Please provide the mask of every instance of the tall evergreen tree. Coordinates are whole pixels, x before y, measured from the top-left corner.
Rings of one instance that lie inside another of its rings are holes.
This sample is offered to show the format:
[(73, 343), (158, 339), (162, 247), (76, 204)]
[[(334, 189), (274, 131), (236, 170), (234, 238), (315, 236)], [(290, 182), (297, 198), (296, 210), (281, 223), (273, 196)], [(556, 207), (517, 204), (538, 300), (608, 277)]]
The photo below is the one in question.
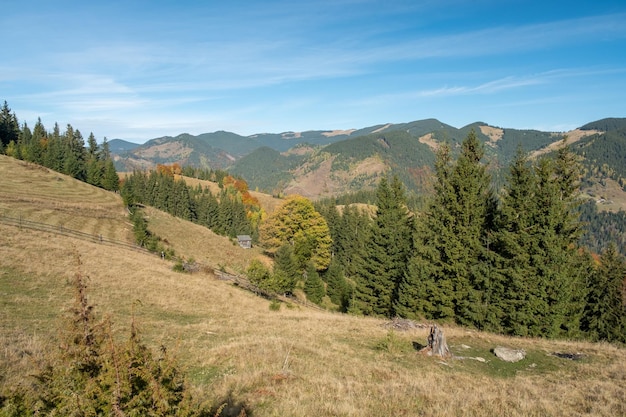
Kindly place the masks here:
[(306, 270), (304, 286), (304, 291), (306, 295), (308, 300), (316, 304), (320, 304), (322, 300), (325, 295), (325, 288), (324, 283), (321, 279), (317, 270), (314, 264), (310, 263), (307, 266)]
[(340, 225), (336, 235), (333, 239), (337, 239), (337, 253), (335, 257), (342, 268), (345, 276), (353, 279), (357, 276), (358, 262), (358, 254), (364, 252), (366, 243), (370, 240), (371, 231), (373, 222), (368, 214), (360, 212), (354, 205), (349, 205), (344, 207), (341, 217)]
[[(43, 165), (57, 172), (63, 172), (65, 153), (65, 148), (62, 141), (60, 130), (58, 123), (55, 123), (52, 134), (48, 136), (45, 154), (43, 158)], [(36, 136), (36, 129), (35, 134)]]
[(86, 170), (86, 181), (90, 184), (104, 188), (102, 183), (104, 174), (104, 162), (98, 157), (99, 149), (94, 135), (91, 132), (87, 140), (88, 147), (86, 153), (85, 172)]
[(285, 243), (277, 250), (275, 255), (272, 279), (271, 290), (277, 293), (288, 293), (292, 292), (301, 276), (294, 254), (292, 245)]
[(39, 164), (44, 164), (45, 162), (44, 156), (47, 151), (47, 133), (43, 124), (39, 117), (33, 129), (31, 141), (27, 151), (28, 159), (32, 162)]
[(503, 311), (501, 321), (506, 332), (521, 335), (528, 335), (528, 329), (536, 325), (537, 319), (535, 313), (540, 309), (539, 304), (541, 303), (537, 270), (530, 255), (534, 244), (533, 234), (535, 230), (534, 221), (534, 214), (536, 210), (536, 198), (537, 180), (526, 154), (520, 146), (515, 157), (510, 166), (504, 193), (501, 198), (501, 203), (500, 225), (496, 234), (494, 245), (502, 256), (502, 267), (505, 271), (505, 280), (506, 294), (502, 293), (500, 301)]
[(120, 185), (120, 179), (114, 165), (114, 162), (110, 159), (105, 161), (104, 169), (104, 173), (102, 179), (102, 187), (107, 190), (115, 192), (119, 191)]
[(63, 168), (63, 172), (73, 177), (82, 181), (86, 180), (86, 170), (85, 166), (86, 154), (84, 140), (80, 131), (78, 130), (74, 130), (68, 123), (65, 135), (65, 156)]
[(327, 285), (326, 290), (328, 296), (333, 303), (339, 306), (339, 310), (343, 312), (347, 311), (352, 294), (352, 288), (345, 278), (339, 261), (334, 257), (329, 267), (323, 274), (323, 278)]
[(0, 110), (0, 152), (12, 142), (17, 145), (19, 137), (19, 124), (15, 113), (11, 111), (6, 100)]
[(111, 159), (110, 149), (108, 141), (106, 137), (104, 137), (102, 145), (100, 149), (100, 154), (99, 156), (101, 160), (107, 160)]
[(395, 313), (399, 285), (405, 274), (407, 261), (411, 251), (412, 237), (411, 219), (407, 210), (403, 187), (398, 178), (394, 176), (390, 185), (386, 177), (382, 177), (377, 192), (377, 214), (372, 230), (371, 238), (365, 243), (364, 252), (359, 256), (355, 297), (356, 303), (355, 308), (366, 314), (372, 314), (393, 317)]
[(484, 154), (483, 146), (472, 130), (463, 142), (461, 154), (456, 162), (452, 162), (449, 147), (444, 146), (439, 150), (435, 167), (437, 176), (434, 196), (425, 215), (419, 216), (414, 255), (409, 264), (409, 269), (400, 286), (399, 303), (404, 315), (424, 315), (428, 318), (446, 319), (453, 318), (460, 324), (483, 327), (488, 323), (496, 323), (497, 306), (491, 296), (498, 286), (498, 275), (491, 273), (490, 265), (493, 255), (489, 247), (494, 205), (494, 198), (490, 188), (490, 177), (481, 161)]
[(626, 263), (622, 257), (618, 254), (614, 245), (610, 244), (601, 257), (600, 264), (591, 276), (588, 287), (588, 294), (586, 298), (586, 304), (582, 321), (582, 329), (587, 332), (592, 340), (605, 340), (611, 342), (619, 342), (626, 343), (626, 308), (625, 297)]
[(525, 155), (519, 153), (512, 165), (502, 202), (500, 225), (495, 244), (502, 256), (508, 296), (502, 303), (505, 312), (503, 322), (505, 330), (514, 334), (550, 337), (565, 335), (573, 336), (578, 334), (584, 299), (584, 284), (589, 266), (585, 257), (578, 253), (577, 242), (580, 232), (580, 223), (575, 214), (578, 185), (577, 163), (567, 147), (563, 147), (554, 158), (544, 157), (531, 167)]
[(18, 159), (21, 159), (32, 162), (30, 154), (30, 149), (32, 142), (32, 132), (26, 123), (24, 123), (19, 133), (18, 141), (17, 145), (18, 145), (20, 155)]

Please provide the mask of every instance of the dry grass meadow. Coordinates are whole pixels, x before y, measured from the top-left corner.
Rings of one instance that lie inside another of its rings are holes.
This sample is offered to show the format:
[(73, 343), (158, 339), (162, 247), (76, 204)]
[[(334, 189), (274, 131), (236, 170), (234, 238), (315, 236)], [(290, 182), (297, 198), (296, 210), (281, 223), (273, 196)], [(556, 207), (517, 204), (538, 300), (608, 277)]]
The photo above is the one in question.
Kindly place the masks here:
[[(197, 396), (215, 404), (227, 398), (246, 407), (251, 416), (626, 416), (626, 349), (608, 344), (511, 338), (450, 326), (443, 327), (451, 349), (456, 356), (485, 358), (485, 363), (472, 359), (441, 360), (420, 354), (417, 349), (426, 344), (427, 328), (389, 329), (387, 320), (357, 317), (309, 309), (298, 305), (281, 304), (279, 311), (270, 309), (270, 302), (205, 273), (183, 274), (172, 271), (172, 264), (156, 256), (65, 236), (0, 224), (0, 385), (7, 387), (27, 379), (36, 354), (46, 350), (72, 297), (71, 277), (78, 271), (87, 277), (88, 294), (100, 315), (110, 315), (119, 335), (125, 335), (133, 314), (147, 343), (154, 348), (166, 345), (185, 369)], [(64, 177), (0, 156), (0, 214), (17, 213), (39, 221), (62, 223), (97, 233), (109, 232), (121, 239), (129, 233), (129, 226), (119, 197)], [(218, 262), (236, 269), (257, 252), (240, 250), (228, 240), (198, 231), (197, 226), (150, 211), (150, 221), (178, 252), (205, 262)], [(514, 364), (501, 362), (489, 351), (498, 345), (526, 349), (527, 359)], [(582, 353), (583, 360), (574, 361), (553, 356), (557, 353)], [(168, 234), (175, 229), (175, 239)]]

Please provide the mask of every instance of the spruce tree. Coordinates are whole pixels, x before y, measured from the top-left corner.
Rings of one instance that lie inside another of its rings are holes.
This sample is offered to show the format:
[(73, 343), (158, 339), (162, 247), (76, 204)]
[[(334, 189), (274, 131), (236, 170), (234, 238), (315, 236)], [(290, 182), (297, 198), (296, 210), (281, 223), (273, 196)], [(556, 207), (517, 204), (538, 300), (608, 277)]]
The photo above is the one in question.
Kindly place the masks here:
[(44, 164), (44, 156), (47, 149), (47, 133), (43, 124), (39, 117), (33, 129), (32, 136), (30, 143), (26, 152), (29, 161), (39, 164)]
[(537, 209), (536, 195), (537, 187), (537, 179), (526, 153), (519, 147), (515, 158), (511, 163), (504, 192), (501, 198), (501, 206), (500, 225), (497, 232), (494, 244), (502, 257), (502, 267), (505, 271), (505, 280), (506, 294), (501, 294), (501, 303), (503, 311), (501, 322), (506, 332), (519, 335), (527, 335), (530, 328), (536, 326), (537, 322), (536, 312), (541, 309), (540, 286), (538, 282), (538, 270), (531, 256), (536, 242), (533, 236), (536, 230), (534, 216)]
[(413, 254), (409, 261), (407, 272), (399, 288), (398, 311), (405, 317), (416, 317), (423, 316), (428, 319), (445, 320), (454, 319), (455, 314), (454, 291), (451, 277), (445, 273), (446, 251), (453, 248), (447, 244), (454, 240), (454, 218), (449, 208), (454, 202), (454, 189), (451, 181), (453, 168), (449, 145), (444, 144), (438, 150), (435, 164), (436, 180), (434, 186), (435, 192), (426, 212), (416, 218), (416, 230)]
[(103, 184), (104, 170), (104, 161), (101, 160), (98, 155), (99, 151), (96, 139), (92, 132), (89, 134), (88, 141), (88, 147), (86, 153), (86, 161), (85, 165), (86, 169), (86, 182), (93, 185), (104, 188)]
[(326, 292), (332, 302), (338, 306), (340, 311), (346, 312), (352, 295), (352, 288), (345, 278), (339, 261), (334, 257), (329, 267), (323, 274), (323, 280), (327, 283)]
[(582, 328), (593, 341), (604, 340), (611, 342), (617, 342), (626, 343), (626, 307), (625, 298), (626, 262), (617, 252), (614, 244), (610, 244), (601, 256), (600, 263), (590, 278), (588, 285), (588, 293), (582, 321)]
[(19, 124), (15, 113), (11, 111), (6, 101), (5, 100), (1, 109), (0, 107), (0, 151), (1, 151), (12, 142), (15, 144), (18, 142), (20, 129), (19, 128)]
[(55, 123), (52, 134), (48, 136), (46, 151), (43, 160), (43, 165), (57, 172), (63, 172), (64, 162), (66, 155), (66, 148), (63, 143), (58, 123)]
[(317, 270), (314, 264), (309, 263), (306, 269), (306, 273), (304, 285), (304, 291), (306, 295), (308, 300), (316, 304), (320, 304), (322, 300), (326, 293), (324, 283), (321, 279)]
[[(490, 177), (481, 161), (485, 150), (472, 130), (463, 142), (460, 156), (454, 164), (451, 160), (449, 147), (443, 146), (438, 153), (435, 169), (437, 176), (434, 196), (425, 215), (420, 217), (414, 258), (410, 263), (409, 271), (401, 285), (400, 303), (405, 314), (423, 314), (428, 317), (444, 319), (452, 316), (458, 323), (482, 328), (488, 322), (495, 322), (497, 306), (493, 304), (491, 295), (497, 286), (498, 275), (491, 274), (490, 263), (493, 257), (489, 247), (494, 205), (492, 192), (490, 188)], [(420, 301), (411, 300), (415, 297), (421, 297)]]
[(86, 177), (85, 161), (86, 157), (86, 152), (84, 146), (84, 140), (79, 130), (74, 130), (72, 126), (68, 123), (64, 139), (64, 145), (65, 149), (63, 163), (63, 170), (62, 172), (82, 181), (84, 181)]
[(281, 246), (276, 253), (270, 289), (279, 294), (291, 293), (294, 289), (301, 275), (295, 258), (293, 248), (290, 244), (286, 243)]
[(100, 163), (102, 172), (101, 187), (109, 191), (117, 192), (120, 188), (120, 179), (115, 167), (114, 161), (110, 156), (108, 149), (108, 145), (105, 137), (105, 142), (104, 142), (97, 158)]
[(341, 217), (340, 225), (336, 235), (333, 239), (337, 239), (337, 253), (335, 257), (343, 270), (345, 276), (353, 279), (357, 274), (358, 265), (357, 256), (364, 251), (366, 243), (370, 240), (370, 236), (372, 227), (372, 221), (368, 214), (362, 213), (354, 205), (349, 205), (344, 207)]
[(411, 219), (407, 210), (403, 187), (398, 178), (394, 176), (390, 185), (386, 177), (382, 177), (377, 190), (377, 212), (370, 238), (365, 244), (364, 251), (359, 255), (355, 296), (357, 307), (362, 313), (394, 317), (399, 285), (405, 274), (406, 267), (412, 244), (412, 232)]
[(584, 284), (589, 266), (587, 258), (578, 252), (577, 241), (580, 234), (580, 224), (575, 211), (578, 191), (578, 164), (566, 145), (554, 157), (544, 157), (531, 166), (526, 157), (520, 151), (512, 164), (502, 203), (500, 222), (495, 244), (502, 257), (502, 265), (508, 293), (502, 303), (504, 311), (503, 324), (505, 331), (515, 334), (550, 337), (577, 335), (584, 301)]

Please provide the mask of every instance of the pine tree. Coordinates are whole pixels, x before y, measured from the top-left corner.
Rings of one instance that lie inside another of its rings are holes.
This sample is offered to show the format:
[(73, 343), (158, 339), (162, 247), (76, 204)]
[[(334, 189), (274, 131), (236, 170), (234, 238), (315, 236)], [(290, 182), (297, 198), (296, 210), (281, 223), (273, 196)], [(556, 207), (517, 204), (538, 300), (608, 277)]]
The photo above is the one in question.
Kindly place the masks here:
[(317, 270), (314, 264), (309, 263), (306, 269), (306, 273), (304, 287), (304, 291), (306, 295), (308, 300), (316, 304), (320, 304), (322, 300), (325, 295), (325, 290), (324, 283), (321, 279)]
[(11, 111), (6, 101), (0, 109), (0, 152), (12, 142), (17, 145), (19, 137), (19, 124), (15, 113)]
[(47, 133), (43, 124), (39, 117), (33, 129), (32, 136), (30, 143), (27, 147), (26, 154), (29, 161), (39, 164), (44, 164), (44, 156), (47, 151)]
[[(435, 186), (435, 194), (426, 214), (419, 218), (418, 234), (414, 257), (411, 261), (409, 271), (400, 287), (403, 293), (399, 296), (404, 314), (423, 314), (428, 317), (443, 319), (453, 317), (458, 323), (482, 328), (488, 322), (494, 322), (496, 306), (492, 304), (491, 294), (498, 285), (494, 280), (498, 277), (492, 273), (489, 264), (492, 260), (489, 242), (492, 224), (494, 200), (490, 187), (490, 177), (481, 161), (484, 154), (483, 146), (472, 130), (463, 142), (461, 154), (456, 162), (452, 163), (449, 147), (443, 146), (438, 153), (436, 164), (437, 182)], [(419, 297), (419, 302), (413, 299)]]
[(618, 254), (614, 245), (610, 244), (608, 248), (602, 254), (599, 265), (591, 276), (588, 285), (588, 293), (581, 327), (593, 341), (602, 340), (626, 343), (626, 304), (624, 300), (625, 295), (626, 263), (622, 257)]
[(281, 294), (289, 293), (293, 292), (297, 282), (300, 278), (301, 274), (298, 267), (294, 254), (293, 247), (287, 243), (281, 246), (276, 253), (270, 289), (275, 292)]
[(17, 144), (19, 151), (19, 155), (20, 155), (18, 159), (22, 159), (28, 161), (30, 160), (28, 153), (29, 147), (32, 141), (32, 132), (26, 123), (24, 123), (21, 129), (20, 128)]
[(486, 243), (489, 231), (486, 222), (489, 216), (488, 209), (491, 196), (489, 187), (490, 183), (490, 177), (486, 172), (485, 166), (481, 163), (484, 153), (483, 145), (479, 142), (476, 134), (472, 130), (462, 144), (462, 152), (458, 159), (453, 173), (452, 182), (454, 190), (454, 201), (450, 207), (451, 213), (455, 219), (455, 241), (452, 245), (457, 249), (457, 253), (452, 253), (447, 265), (449, 274), (455, 289), (455, 316), (458, 323), (482, 327), (489, 307), (485, 302), (487, 293), (491, 288), (482, 267), (486, 262)]
[(43, 157), (43, 165), (57, 172), (63, 172), (64, 162), (66, 156), (65, 152), (66, 148), (63, 144), (58, 123), (55, 123), (52, 134), (48, 137), (47, 144), (47, 148), (44, 156)]
[(232, 216), (233, 206), (233, 202), (226, 192), (222, 190), (219, 201), (218, 216), (218, 222), (216, 230), (216, 233), (224, 235), (229, 235), (233, 229), (233, 221)]
[(104, 137), (103, 140), (102, 147), (101, 145), (99, 157), (102, 160), (107, 160), (111, 159), (110, 149), (108, 141), (106, 137)]
[(216, 197), (207, 189), (201, 198), (202, 204), (206, 204), (206, 210), (204, 214), (204, 221), (200, 223), (203, 224), (210, 229), (215, 231), (218, 225), (219, 208), (219, 204)]
[(104, 172), (101, 183), (103, 188), (109, 191), (113, 191), (115, 192), (119, 190), (120, 186), (120, 182), (119, 177), (112, 160), (109, 159), (104, 162)]
[(394, 317), (399, 285), (405, 274), (407, 261), (411, 250), (412, 229), (411, 224), (411, 219), (407, 210), (403, 187), (398, 178), (394, 177), (390, 185), (386, 178), (382, 178), (377, 189), (377, 214), (372, 230), (371, 238), (365, 243), (365, 248), (358, 261), (357, 282), (355, 296), (358, 308), (364, 313)]
[(372, 221), (368, 214), (361, 213), (356, 207), (349, 205), (343, 208), (340, 225), (336, 235), (338, 252), (335, 257), (343, 270), (346, 277), (354, 278), (357, 274), (357, 260), (358, 254), (364, 251), (366, 242), (370, 241), (370, 237), (372, 226)]
[(85, 161), (86, 157), (85, 155), (84, 140), (79, 130), (74, 130), (72, 126), (68, 123), (66, 132), (64, 136), (64, 144), (65, 148), (62, 172), (82, 181), (84, 181), (86, 177)]
[(503, 325), (505, 331), (520, 335), (554, 337), (562, 335), (575, 336), (579, 331), (579, 323), (584, 302), (584, 283), (589, 267), (588, 260), (577, 251), (577, 243), (580, 232), (580, 223), (575, 213), (578, 185), (578, 165), (567, 147), (563, 147), (555, 158), (543, 157), (531, 167), (526, 156), (519, 152), (511, 166), (508, 180), (502, 200), (500, 224), (495, 244), (502, 257), (503, 274), (506, 280), (507, 296), (502, 302), (504, 312)]
[(503, 308), (502, 324), (506, 331), (518, 335), (528, 335), (528, 329), (537, 326), (536, 312), (541, 309), (540, 286), (538, 282), (538, 271), (531, 256), (535, 242), (533, 235), (536, 229), (533, 216), (536, 211), (536, 201), (537, 179), (531, 166), (527, 156), (520, 147), (510, 166), (505, 191), (502, 198), (500, 224), (494, 245), (502, 256), (502, 266), (505, 270), (505, 285), (508, 293), (500, 295)]
[(446, 251), (453, 249), (447, 242), (452, 242), (455, 237), (454, 226), (454, 218), (449, 208), (454, 201), (454, 190), (451, 180), (453, 167), (449, 146), (444, 144), (438, 150), (435, 166), (436, 176), (435, 193), (426, 213), (417, 217), (413, 256), (410, 258), (406, 274), (399, 287), (398, 310), (404, 317), (418, 317), (423, 316), (428, 319), (445, 320), (454, 319), (455, 313), (454, 290), (451, 277), (445, 273)]
[(352, 298), (352, 288), (345, 278), (339, 261), (334, 257), (329, 267), (323, 275), (323, 280), (327, 283), (326, 291), (331, 301), (335, 304), (339, 306), (339, 311), (346, 312), (349, 306), (350, 299)]

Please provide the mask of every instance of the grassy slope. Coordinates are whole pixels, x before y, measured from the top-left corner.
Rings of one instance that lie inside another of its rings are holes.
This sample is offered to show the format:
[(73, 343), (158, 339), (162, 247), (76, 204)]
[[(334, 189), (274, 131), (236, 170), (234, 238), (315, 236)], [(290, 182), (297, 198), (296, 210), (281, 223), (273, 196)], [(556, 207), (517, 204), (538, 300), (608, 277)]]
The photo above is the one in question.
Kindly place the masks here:
[[(65, 307), (71, 303), (72, 291), (67, 280), (79, 270), (88, 277), (90, 298), (101, 314), (110, 314), (118, 330), (128, 326), (132, 309), (148, 343), (156, 348), (162, 343), (173, 351), (187, 370), (191, 382), (207, 400), (229, 396), (250, 406), (254, 416), (342, 416), (417, 415), (432, 416), (625, 415), (626, 350), (609, 345), (574, 342), (514, 339), (452, 327), (443, 328), (454, 353), (464, 356), (481, 356), (489, 362), (450, 360), (446, 363), (418, 354), (412, 344), (426, 344), (427, 329), (389, 332), (383, 320), (320, 312), (294, 306), (271, 312), (269, 302), (203, 273), (189, 275), (172, 272), (172, 265), (155, 256), (0, 224), (0, 384), (11, 385), (25, 378), (32, 360), (30, 355), (44, 350)], [(113, 221), (121, 207), (116, 196), (86, 187), (64, 177), (56, 199), (44, 189), (54, 185), (58, 174), (33, 171), (48, 181), (32, 181), (30, 189), (22, 194), (15, 187), (16, 176), (5, 176), (7, 165), (12, 173), (21, 173), (18, 162), (0, 158), (0, 184), (3, 211), (25, 210), (24, 198), (37, 202), (29, 217), (47, 211), (49, 221), (64, 221), (68, 204), (96, 204), (91, 195), (102, 195), (102, 215), (111, 230), (124, 230), (127, 225), (123, 217)], [(498, 345), (525, 348), (529, 358), (516, 364), (504, 364), (488, 351)], [(576, 363), (547, 355), (552, 352), (583, 352), (587, 358)], [(197, 234), (194, 225), (176, 221), (179, 233)], [(233, 257), (229, 241), (214, 250)], [(4, 200), (8, 189), (16, 191), (10, 201)], [(76, 195), (76, 202), (69, 201), (69, 195)], [(89, 216), (80, 221), (90, 225)]]

